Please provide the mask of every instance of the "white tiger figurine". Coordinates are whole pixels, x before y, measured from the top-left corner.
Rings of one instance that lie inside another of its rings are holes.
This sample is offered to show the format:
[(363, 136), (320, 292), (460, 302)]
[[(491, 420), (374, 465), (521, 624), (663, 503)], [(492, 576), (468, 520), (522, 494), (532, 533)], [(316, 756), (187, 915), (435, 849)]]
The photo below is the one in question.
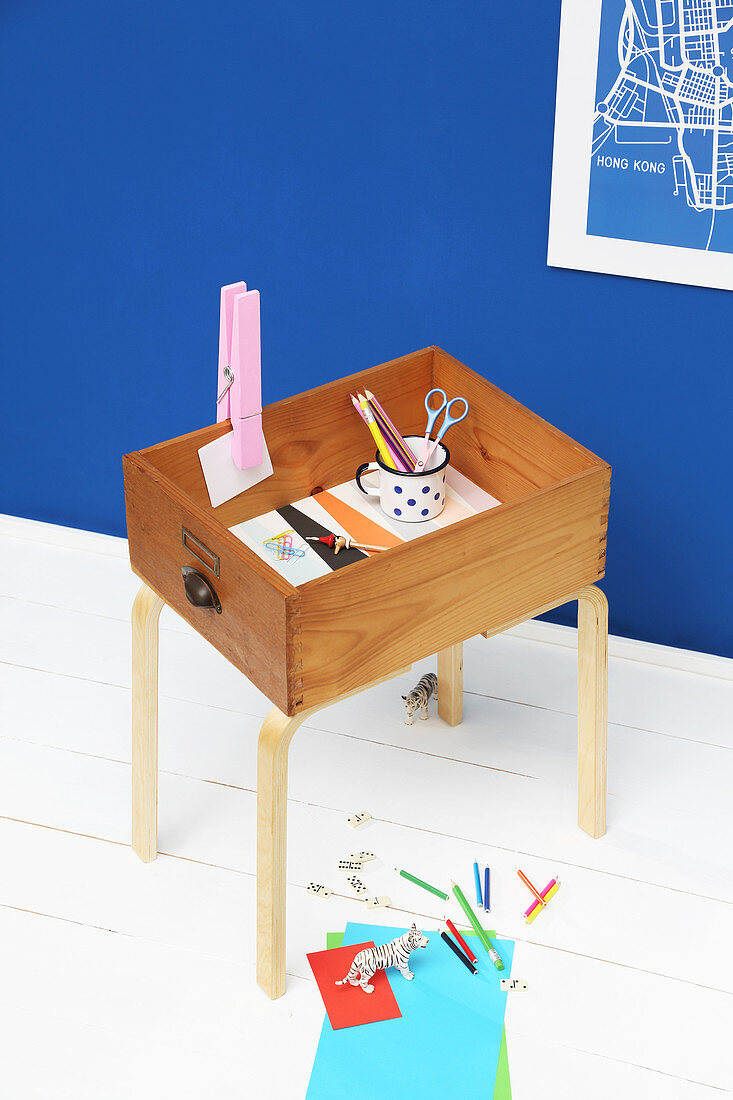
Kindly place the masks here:
[(344, 985), (348, 983), (354, 986), (359, 985), (364, 992), (372, 994), (374, 987), (370, 981), (377, 969), (385, 969), (390, 966), (396, 966), (406, 980), (412, 980), (414, 975), (409, 968), (409, 957), (412, 951), (418, 948), (424, 949), (430, 941), (413, 923), (407, 932), (385, 945), (372, 948), (365, 948), (356, 955), (344, 980), (336, 981), (334, 985)]
[(438, 696), (438, 683), (437, 676), (433, 673), (427, 673), (410, 692), (402, 697), (405, 702), (407, 715), (404, 723), (411, 726), (414, 722), (413, 714), (422, 707), (421, 720), (428, 720), (428, 703), (432, 695), (436, 700)]

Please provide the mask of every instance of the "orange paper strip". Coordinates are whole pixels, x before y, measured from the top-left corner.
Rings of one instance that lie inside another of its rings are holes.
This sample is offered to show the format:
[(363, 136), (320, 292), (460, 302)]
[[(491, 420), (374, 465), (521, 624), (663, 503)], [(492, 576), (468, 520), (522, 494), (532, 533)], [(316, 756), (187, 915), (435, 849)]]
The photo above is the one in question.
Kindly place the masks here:
[(360, 543), (393, 547), (401, 545), (403, 540), (371, 519), (362, 514), (327, 491), (322, 491), (314, 495), (314, 499), (330, 514), (337, 526), (343, 526), (355, 542)]

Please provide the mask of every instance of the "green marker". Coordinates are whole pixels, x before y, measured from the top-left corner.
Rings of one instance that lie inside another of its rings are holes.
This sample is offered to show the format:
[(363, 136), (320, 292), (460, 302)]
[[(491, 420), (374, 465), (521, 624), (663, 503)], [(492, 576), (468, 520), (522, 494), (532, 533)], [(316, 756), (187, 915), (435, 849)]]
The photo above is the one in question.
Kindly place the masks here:
[(470, 923), (479, 937), (496, 969), (500, 971), (504, 969), (504, 964), (499, 954), (492, 945), (488, 936), (485, 931), (479, 923), (463, 893), (460, 888), (455, 882), (451, 881), (451, 889)]
[(448, 900), (448, 894), (431, 885), (403, 870), (396, 868), (394, 869), (398, 874), (431, 893), (437, 896), (443, 900)]

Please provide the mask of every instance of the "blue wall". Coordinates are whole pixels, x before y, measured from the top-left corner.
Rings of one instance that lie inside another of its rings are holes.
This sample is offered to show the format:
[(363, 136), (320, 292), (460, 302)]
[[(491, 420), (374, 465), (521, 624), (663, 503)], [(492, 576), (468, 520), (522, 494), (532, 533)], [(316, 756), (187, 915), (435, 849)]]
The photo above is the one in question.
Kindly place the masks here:
[(212, 421), (220, 285), (243, 277), (263, 294), (263, 398), (266, 402), (436, 342), (610, 461), (614, 468), (606, 587), (615, 633), (732, 655), (733, 590), (726, 570), (733, 536), (730, 505), (731, 321), (729, 296), (721, 292), (549, 269), (545, 265), (560, 0), (543, 0), (521, 19), (514, 4), (380, 1), (359, 12), (350, 4), (187, 0), (104, 4), (96, 0), (4, 3), (0, 21), (4, 209), (7, 213), (0, 320), (4, 382), (2, 512), (118, 534), (125, 532), (120, 455)]

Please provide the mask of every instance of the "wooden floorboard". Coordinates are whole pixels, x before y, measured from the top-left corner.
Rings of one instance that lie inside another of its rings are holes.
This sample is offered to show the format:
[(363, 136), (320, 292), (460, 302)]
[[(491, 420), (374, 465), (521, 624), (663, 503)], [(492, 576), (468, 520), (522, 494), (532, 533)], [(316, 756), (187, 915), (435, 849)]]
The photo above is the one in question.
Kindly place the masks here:
[[(406, 728), (399, 694), (431, 664), (421, 661), (408, 677), (321, 712), (297, 733), (291, 752), (288, 871), (288, 995), (273, 1005), (254, 985), (255, 756), (257, 731), (270, 703), (171, 612), (162, 615), (160, 745), (160, 858), (144, 867), (129, 851), (129, 609), (136, 587), (118, 541), (90, 535), (82, 547), (59, 545), (37, 525), (10, 525), (11, 535), (0, 530), (0, 617), (0, 1030), (6, 1051), (1, 1074), (13, 1100), (41, 1097), (124, 1097), (269, 1095), (271, 1066), (278, 1064), (278, 1096), (304, 1096), (323, 1013), (305, 957), (332, 930), (366, 915), (334, 867), (355, 842), (344, 818), (356, 808), (369, 808), (375, 820), (357, 835), (381, 857), (369, 870), (369, 885), (394, 901), (375, 921), (400, 924), (414, 917), (431, 929), (442, 916), (444, 904), (395, 876), (391, 867), (403, 863), (434, 882), (461, 875), (469, 890), (472, 859), (491, 863), (494, 883), (493, 925), (517, 941), (514, 970), (531, 988), (508, 999), (507, 1026), (514, 1100), (532, 1096), (701, 1100), (733, 1087), (728, 1047), (733, 1024), (733, 985), (730, 791), (733, 787), (733, 681), (625, 658), (610, 661), (609, 831), (595, 843), (575, 827), (575, 656), (572, 648), (512, 634), (465, 645), (465, 720), (452, 730), (434, 717)], [(514, 871), (518, 864), (541, 883), (558, 871), (563, 883), (556, 902), (529, 928), (520, 918), (528, 899)], [(312, 877), (329, 883), (336, 892), (326, 904), (304, 892)]]

